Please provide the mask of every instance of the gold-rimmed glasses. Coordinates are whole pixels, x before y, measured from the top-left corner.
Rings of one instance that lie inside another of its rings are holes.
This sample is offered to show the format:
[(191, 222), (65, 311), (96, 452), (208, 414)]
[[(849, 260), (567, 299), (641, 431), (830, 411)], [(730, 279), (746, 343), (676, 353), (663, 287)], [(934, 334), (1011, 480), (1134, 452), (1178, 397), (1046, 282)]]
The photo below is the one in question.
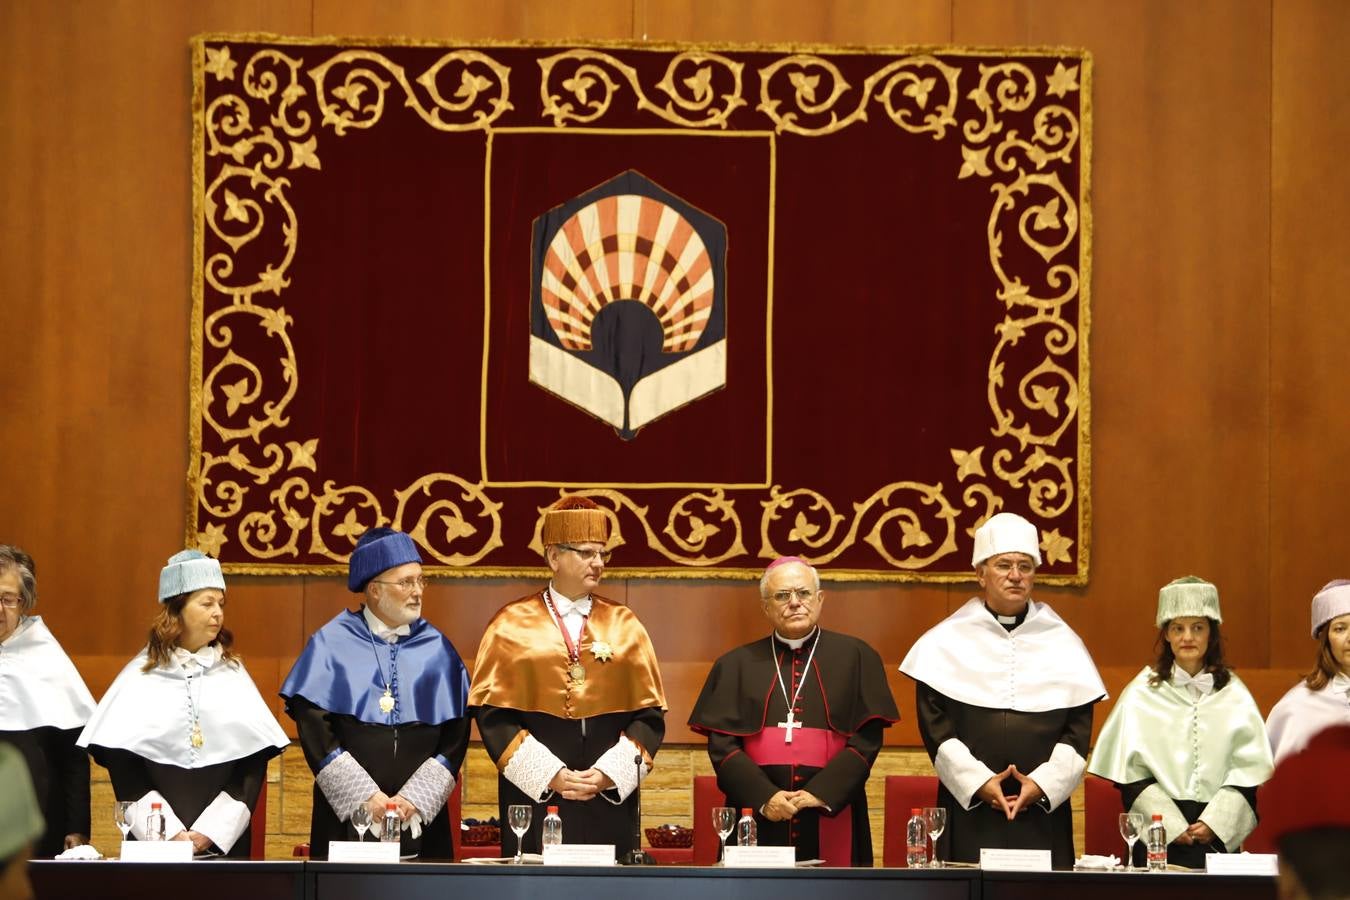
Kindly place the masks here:
[(415, 590), (424, 590), (427, 584), (427, 580), (422, 576), (417, 576), (413, 577), (408, 577), (395, 581), (388, 581), (375, 579), (371, 579), (372, 583), (384, 584), (396, 587), (406, 594), (412, 593)]
[(818, 593), (815, 589), (802, 587), (804, 588), (789, 589), (777, 591), (769, 595), (769, 599), (780, 605), (785, 605), (794, 599), (802, 603), (806, 603), (813, 599)]
[(612, 551), (607, 549), (581, 548), (566, 544), (557, 544), (558, 549), (574, 552), (584, 563), (590, 563), (594, 561), (598, 558), (602, 563), (608, 564), (612, 556)]

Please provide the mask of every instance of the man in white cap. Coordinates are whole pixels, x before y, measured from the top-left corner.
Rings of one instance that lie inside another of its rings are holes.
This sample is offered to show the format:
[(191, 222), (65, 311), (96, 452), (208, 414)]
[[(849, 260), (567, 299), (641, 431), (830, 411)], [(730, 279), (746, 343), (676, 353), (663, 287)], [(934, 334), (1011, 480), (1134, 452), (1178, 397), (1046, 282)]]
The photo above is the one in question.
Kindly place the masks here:
[(43, 835), (45, 826), (24, 759), (18, 751), (8, 744), (0, 744), (0, 785), (5, 786), (0, 792), (0, 900), (29, 900), (33, 895), (27, 872), (27, 864), (34, 842)]
[(972, 563), (982, 592), (917, 640), (899, 669), (915, 680), (919, 730), (940, 779), (938, 804), (948, 810), (948, 857), (957, 862), (978, 862), (981, 848), (1050, 849), (1054, 868), (1071, 868), (1074, 857), (1070, 796), (1082, 777), (1091, 734), (1093, 706), (1107, 694), (1084, 643), (1050, 607), (1031, 599), (1036, 567), (1041, 561), (1036, 527), (1021, 516), (1000, 512), (977, 529)]

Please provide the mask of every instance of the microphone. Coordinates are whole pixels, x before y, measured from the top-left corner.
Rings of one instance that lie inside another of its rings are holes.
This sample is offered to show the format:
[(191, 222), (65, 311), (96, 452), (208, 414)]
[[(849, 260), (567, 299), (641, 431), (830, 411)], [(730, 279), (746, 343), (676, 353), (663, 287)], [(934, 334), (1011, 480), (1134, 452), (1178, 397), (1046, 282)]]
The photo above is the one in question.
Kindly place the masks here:
[(634, 762), (638, 785), (635, 789), (636, 810), (635, 829), (635, 843), (634, 848), (622, 862), (626, 865), (655, 865), (655, 860), (642, 849), (641, 806), (641, 790), (642, 756), (640, 752), (634, 756)]

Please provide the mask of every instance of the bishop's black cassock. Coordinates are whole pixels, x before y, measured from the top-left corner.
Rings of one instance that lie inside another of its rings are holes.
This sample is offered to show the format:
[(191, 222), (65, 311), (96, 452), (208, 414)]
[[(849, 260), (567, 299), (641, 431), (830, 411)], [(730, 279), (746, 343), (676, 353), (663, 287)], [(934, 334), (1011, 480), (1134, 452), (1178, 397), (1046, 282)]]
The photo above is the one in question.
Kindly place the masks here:
[[(801, 641), (787, 642), (774, 635), (729, 651), (714, 663), (690, 717), (691, 729), (708, 737), (708, 749), (721, 788), (733, 807), (754, 809), (761, 844), (795, 846), (798, 860), (820, 858), (832, 865), (872, 866), (873, 855), (864, 786), (881, 745), (884, 729), (900, 719), (879, 656), (868, 644), (850, 636), (818, 629)], [(805, 809), (788, 822), (770, 822), (758, 813), (762, 806), (778, 791), (806, 790), (826, 804), (829, 810)], [(798, 696), (793, 709), (793, 727), (786, 727), (788, 708), (785, 696)]]

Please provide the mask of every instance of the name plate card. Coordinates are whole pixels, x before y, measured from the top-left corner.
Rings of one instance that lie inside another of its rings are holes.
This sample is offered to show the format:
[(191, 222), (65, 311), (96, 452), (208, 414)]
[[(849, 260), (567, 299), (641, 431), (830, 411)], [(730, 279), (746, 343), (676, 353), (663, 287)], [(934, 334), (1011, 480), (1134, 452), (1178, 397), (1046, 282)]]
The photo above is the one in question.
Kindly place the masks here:
[(1278, 858), (1276, 854), (1240, 853), (1212, 853), (1205, 856), (1206, 872), (1214, 874), (1270, 876), (1278, 875)]
[(740, 846), (732, 845), (725, 848), (725, 866), (736, 868), (792, 868), (796, 867), (795, 848), (788, 846)]
[(193, 844), (189, 840), (139, 841), (126, 840), (122, 842), (120, 858), (125, 861), (142, 862), (191, 862), (193, 857)]
[(615, 844), (563, 844), (544, 847), (542, 856), (543, 864), (565, 866), (615, 866)]
[(329, 845), (328, 861), (344, 863), (399, 863), (401, 844), (397, 842), (369, 841), (332, 841)]
[(1052, 870), (1050, 850), (1024, 850), (989, 848), (981, 848), (980, 865), (981, 869), (996, 871), (1024, 871), (1047, 872)]

